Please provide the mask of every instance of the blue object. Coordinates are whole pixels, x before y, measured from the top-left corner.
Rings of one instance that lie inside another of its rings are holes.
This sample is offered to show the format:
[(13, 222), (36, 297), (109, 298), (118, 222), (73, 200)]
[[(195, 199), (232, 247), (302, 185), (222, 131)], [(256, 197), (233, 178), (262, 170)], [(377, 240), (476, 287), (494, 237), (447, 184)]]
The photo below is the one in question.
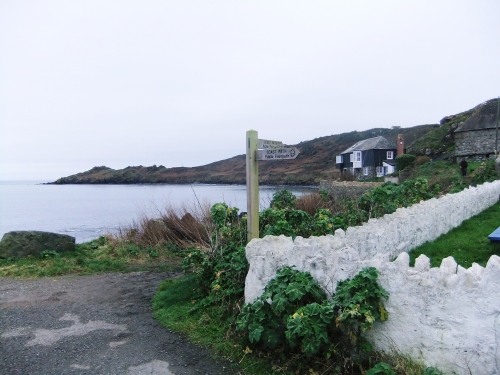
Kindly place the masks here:
[(491, 242), (500, 242), (500, 227), (498, 227), (495, 231), (491, 233), (488, 237), (489, 238)]

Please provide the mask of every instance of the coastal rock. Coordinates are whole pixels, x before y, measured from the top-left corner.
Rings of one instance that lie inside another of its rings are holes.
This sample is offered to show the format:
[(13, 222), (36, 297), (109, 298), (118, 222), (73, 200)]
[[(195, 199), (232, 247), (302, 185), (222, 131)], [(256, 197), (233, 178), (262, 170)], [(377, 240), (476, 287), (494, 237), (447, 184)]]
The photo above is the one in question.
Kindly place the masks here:
[(46, 250), (54, 250), (58, 252), (62, 252), (75, 250), (75, 238), (71, 236), (48, 232), (36, 231), (13, 231), (5, 234), (0, 242), (0, 258), (19, 258), (31, 255), (37, 255)]

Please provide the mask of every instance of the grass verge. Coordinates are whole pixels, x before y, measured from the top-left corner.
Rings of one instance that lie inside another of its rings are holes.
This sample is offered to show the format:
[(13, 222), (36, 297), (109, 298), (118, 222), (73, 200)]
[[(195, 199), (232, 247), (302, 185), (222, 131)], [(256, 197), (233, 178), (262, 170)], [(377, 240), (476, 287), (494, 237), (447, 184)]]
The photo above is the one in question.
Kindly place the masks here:
[(76, 245), (76, 250), (71, 252), (59, 253), (52, 251), (46, 252), (40, 256), (31, 256), (20, 259), (0, 259), (0, 277), (13, 277), (28, 278), (74, 274), (79, 275), (112, 272), (156, 271), (160, 272), (180, 270), (181, 259), (169, 247), (152, 247), (140, 248), (133, 244), (124, 242), (114, 243), (112, 239), (101, 237), (99, 239), (86, 243)]
[(208, 347), (220, 357), (232, 363), (234, 368), (240, 373), (251, 374), (278, 374), (268, 362), (250, 355), (251, 351), (241, 346), (233, 328), (234, 318), (227, 314), (227, 310), (218, 306), (208, 307), (191, 312), (194, 302), (191, 297), (198, 286), (193, 274), (176, 280), (167, 280), (160, 285), (158, 292), (153, 301), (154, 317), (165, 327), (185, 336), (192, 342), (204, 347)]
[(432, 267), (439, 267), (443, 259), (449, 256), (453, 256), (457, 263), (463, 267), (468, 268), (475, 262), (484, 267), (489, 259), (493, 255), (500, 255), (500, 243), (493, 243), (488, 239), (488, 235), (500, 226), (500, 202), (477, 215), (465, 221), (458, 227), (441, 236), (435, 241), (426, 243), (414, 249), (409, 253), (410, 257), (410, 263), (413, 267), (415, 259), (420, 255), (424, 254), (430, 258)]

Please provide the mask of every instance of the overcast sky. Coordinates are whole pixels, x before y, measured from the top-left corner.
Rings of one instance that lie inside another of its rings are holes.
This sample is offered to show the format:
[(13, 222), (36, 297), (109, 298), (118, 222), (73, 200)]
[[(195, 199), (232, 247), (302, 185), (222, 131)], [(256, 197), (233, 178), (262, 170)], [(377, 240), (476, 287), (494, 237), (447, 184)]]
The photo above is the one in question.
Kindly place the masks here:
[(99, 164), (119, 169), (131, 165), (197, 166), (245, 153), (245, 131), (255, 129), (260, 137), (292, 144), (323, 136), (376, 127), (409, 126), (438, 122), (444, 116), (466, 110), (484, 101), (500, 95), (500, 1), (425, 0), (367, 1), (233, 1), (197, 0), (169, 1), (88, 1), (0, 0), (0, 179), (53, 179), (87, 170)]

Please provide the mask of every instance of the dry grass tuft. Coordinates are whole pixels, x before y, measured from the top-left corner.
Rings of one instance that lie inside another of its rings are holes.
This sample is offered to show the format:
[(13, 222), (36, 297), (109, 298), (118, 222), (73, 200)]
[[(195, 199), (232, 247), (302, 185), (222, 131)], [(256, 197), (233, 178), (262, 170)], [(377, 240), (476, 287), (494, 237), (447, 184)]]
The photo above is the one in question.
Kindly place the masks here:
[(314, 215), (319, 208), (323, 208), (327, 209), (334, 214), (346, 211), (346, 199), (340, 196), (338, 196), (332, 193), (329, 193), (327, 198), (323, 199), (320, 193), (314, 192), (316, 193), (306, 194), (301, 196), (296, 199), (296, 209), (304, 211), (310, 214), (310, 215)]
[(167, 244), (174, 245), (182, 249), (193, 247), (210, 248), (211, 242), (210, 243), (213, 225), (210, 216), (210, 205), (207, 203), (197, 205), (189, 206), (184, 205), (180, 208), (176, 209), (171, 206), (166, 206), (164, 210), (159, 212), (159, 216), (153, 219), (145, 215), (143, 215), (129, 227), (121, 229), (118, 235), (118, 240), (126, 240), (140, 247), (160, 247)]

